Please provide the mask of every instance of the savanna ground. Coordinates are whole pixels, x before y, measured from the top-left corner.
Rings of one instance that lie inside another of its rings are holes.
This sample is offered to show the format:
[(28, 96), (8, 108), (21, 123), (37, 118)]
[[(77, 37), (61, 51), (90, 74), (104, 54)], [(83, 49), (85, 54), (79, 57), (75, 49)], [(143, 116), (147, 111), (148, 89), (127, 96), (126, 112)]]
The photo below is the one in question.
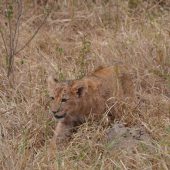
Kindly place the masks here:
[[(170, 169), (170, 2), (167, 0), (103, 0), (89, 1), (81, 0), (64, 1), (60, 0), (56, 1), (35, 1), (25, 0), (23, 3), (23, 13), (21, 19), (18, 43), (18, 48), (22, 46), (27, 41), (44, 19), (44, 12), (50, 11), (49, 15), (44, 24), (29, 44), (15, 56), (12, 85), (8, 80), (7, 76), (6, 51), (1, 37), (0, 40), (0, 154), (0, 169), (4, 170), (61, 169), (115, 169), (166, 170)], [(111, 65), (116, 63), (120, 63), (126, 66), (126, 70), (134, 75), (135, 96), (133, 100), (115, 98), (117, 105), (114, 105), (119, 112), (118, 120), (126, 123), (128, 127), (132, 127), (136, 125), (143, 125), (152, 138), (152, 145), (146, 143), (142, 143), (136, 146), (129, 152), (126, 148), (122, 149), (109, 147), (110, 145), (105, 139), (105, 134), (107, 127), (101, 122), (90, 122), (82, 125), (69, 142), (64, 144), (60, 148), (50, 149), (49, 142), (52, 136), (54, 127), (57, 122), (53, 119), (48, 106), (48, 96), (46, 79), (51, 70), (55, 71), (60, 80), (78, 78), (90, 72), (99, 65)], [(8, 24), (3, 14), (5, 7), (3, 7), (3, 1), (0, 1), (1, 15), (0, 13), (1, 30), (6, 31), (5, 38), (8, 42)]]

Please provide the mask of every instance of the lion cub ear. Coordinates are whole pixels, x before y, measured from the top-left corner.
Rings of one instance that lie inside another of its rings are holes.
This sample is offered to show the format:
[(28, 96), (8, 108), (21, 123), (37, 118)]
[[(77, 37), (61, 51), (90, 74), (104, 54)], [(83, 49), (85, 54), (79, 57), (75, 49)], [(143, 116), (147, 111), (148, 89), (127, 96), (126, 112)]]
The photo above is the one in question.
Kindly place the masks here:
[(52, 95), (53, 91), (53, 90), (58, 82), (58, 80), (52, 76), (49, 76), (47, 80), (48, 85), (48, 89), (49, 93), (51, 93)]
[(47, 83), (48, 81), (48, 85), (49, 87), (53, 87), (57, 84), (55, 83), (58, 83), (58, 81), (55, 77), (51, 76), (48, 76)]
[(75, 82), (72, 87), (72, 92), (78, 96), (76, 97), (81, 97), (85, 95), (87, 92), (88, 88), (85, 82)]

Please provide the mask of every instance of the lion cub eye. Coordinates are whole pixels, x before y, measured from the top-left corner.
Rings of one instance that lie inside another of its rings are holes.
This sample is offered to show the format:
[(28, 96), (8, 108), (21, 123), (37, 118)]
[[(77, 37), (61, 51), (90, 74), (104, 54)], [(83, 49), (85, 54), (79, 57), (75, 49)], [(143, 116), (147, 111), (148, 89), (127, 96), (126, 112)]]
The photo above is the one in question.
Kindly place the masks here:
[(69, 99), (64, 98), (60, 101), (63, 102), (65, 102)]
[(54, 100), (54, 97), (51, 96), (50, 99), (53, 100)]

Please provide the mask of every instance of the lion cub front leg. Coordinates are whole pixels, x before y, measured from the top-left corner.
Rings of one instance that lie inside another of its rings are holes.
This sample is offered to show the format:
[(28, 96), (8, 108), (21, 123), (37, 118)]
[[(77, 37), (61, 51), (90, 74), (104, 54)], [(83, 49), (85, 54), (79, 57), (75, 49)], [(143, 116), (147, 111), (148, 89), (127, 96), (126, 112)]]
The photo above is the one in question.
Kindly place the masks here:
[(63, 121), (59, 122), (58, 123), (55, 130), (54, 134), (54, 138), (56, 142), (59, 141), (60, 141), (64, 140), (70, 136), (72, 132), (73, 126), (71, 122), (70, 123)]

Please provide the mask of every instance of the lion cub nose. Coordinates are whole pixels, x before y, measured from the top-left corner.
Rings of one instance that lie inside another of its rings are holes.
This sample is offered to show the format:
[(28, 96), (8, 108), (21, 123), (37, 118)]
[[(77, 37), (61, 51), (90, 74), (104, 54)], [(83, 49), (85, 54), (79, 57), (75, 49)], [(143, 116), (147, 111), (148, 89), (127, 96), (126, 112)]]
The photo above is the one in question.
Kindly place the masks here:
[(55, 115), (57, 112), (58, 111), (53, 111), (51, 112)]

